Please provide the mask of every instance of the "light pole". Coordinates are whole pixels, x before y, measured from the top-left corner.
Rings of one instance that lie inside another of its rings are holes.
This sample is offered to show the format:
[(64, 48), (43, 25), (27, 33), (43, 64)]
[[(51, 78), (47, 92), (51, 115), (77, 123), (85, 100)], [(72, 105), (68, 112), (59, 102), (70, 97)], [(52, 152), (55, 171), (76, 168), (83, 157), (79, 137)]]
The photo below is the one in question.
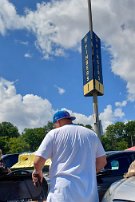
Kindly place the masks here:
[(91, 0), (88, 0), (88, 10), (89, 24), (89, 30), (92, 31), (93, 31), (93, 26), (92, 17), (92, 13), (91, 4)]
[[(94, 91), (93, 94), (93, 105), (94, 121), (94, 129), (98, 136), (100, 137), (101, 135), (100, 124), (98, 110), (98, 98), (97, 93), (98, 95), (97, 91)], [(92, 16), (91, 1), (92, 0), (88, 0), (88, 9), (89, 25), (89, 29), (91, 33), (93, 32), (93, 27)], [(91, 35), (91, 41), (92, 39), (92, 34)], [(93, 55), (92, 56), (93, 58)]]

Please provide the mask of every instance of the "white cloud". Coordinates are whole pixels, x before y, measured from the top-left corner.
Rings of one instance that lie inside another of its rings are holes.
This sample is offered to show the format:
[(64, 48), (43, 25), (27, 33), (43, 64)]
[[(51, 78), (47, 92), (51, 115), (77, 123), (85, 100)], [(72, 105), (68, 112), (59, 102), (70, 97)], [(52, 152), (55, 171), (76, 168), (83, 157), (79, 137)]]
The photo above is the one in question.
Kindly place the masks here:
[(114, 115), (115, 117), (122, 118), (124, 115), (125, 117), (125, 114), (122, 110), (121, 108), (117, 108), (116, 110), (115, 108)]
[(24, 56), (26, 58), (32, 58), (32, 55), (29, 53), (25, 53)]
[(8, 29), (9, 30), (20, 29), (24, 28), (23, 25), (23, 17), (22, 17), (17, 14), (15, 6), (7, 0), (0, 0), (0, 33), (3, 35), (5, 35)]
[[(27, 9), (26, 15), (22, 16), (17, 14), (15, 6), (7, 0), (0, 0), (0, 32), (3, 36), (8, 30), (19, 29), (24, 29), (28, 30), (34, 34), (36, 38), (36, 46), (43, 54), (44, 58), (48, 58), (51, 56), (61, 56), (65, 55), (65, 50), (70, 49), (74, 49), (78, 50), (80, 46), (80, 42), (82, 38), (88, 31), (88, 17), (87, 0), (72, 0), (52, 1), (45, 3), (37, 4), (37, 9), (34, 11)], [(135, 74), (135, 67), (134, 69), (135, 59), (134, 55), (135, 49), (134, 43), (135, 39), (135, 22), (133, 16), (134, 16), (135, 0), (117, 0), (117, 4), (115, 0), (93, 0), (92, 4), (93, 24), (94, 30), (105, 43), (106, 48), (109, 50), (112, 56), (112, 61), (111, 61), (113, 73), (125, 80), (127, 84), (128, 100), (133, 101), (135, 100), (135, 80), (134, 82)]]
[[(125, 115), (123, 111), (121, 109), (117, 108), (113, 110), (111, 105), (107, 105), (103, 112), (102, 111), (99, 115), (99, 120), (100, 118), (102, 126), (104, 133), (107, 126), (108, 126), (115, 123), (117, 121), (121, 121), (121, 120), (124, 116)], [(75, 123), (80, 123), (86, 125), (91, 125), (94, 129), (94, 122), (93, 115), (88, 116), (81, 114), (73, 112), (72, 111), (65, 108), (62, 108), (69, 111), (72, 115), (76, 117)]]
[[(43, 54), (45, 58), (52, 56), (64, 55), (66, 49), (74, 49), (78, 50), (78, 47), (83, 36), (87, 33), (88, 29), (87, 0), (72, 0), (54, 1), (47, 3), (37, 4), (37, 11), (28, 11), (23, 17), (17, 14), (15, 6), (7, 0), (0, 0), (0, 34), (5, 35), (8, 30), (24, 29), (28, 30), (34, 34), (36, 38), (36, 45)], [(92, 7), (94, 30), (105, 43), (105, 47), (109, 50), (112, 55), (112, 61), (111, 61), (113, 73), (125, 80), (127, 84), (128, 99), (135, 102), (135, 67), (134, 69), (135, 59), (134, 55), (135, 49), (134, 43), (135, 39), (135, 22), (133, 16), (134, 16), (135, 0), (117, 0), (117, 4), (115, 0), (92, 0)], [(25, 98), (20, 95), (16, 95), (15, 88), (12, 82), (5, 81), (0, 90), (2, 106), (6, 112), (4, 112), (3, 108), (0, 109), (1, 119), (4, 117), (8, 117), (8, 113), (6, 109), (11, 108), (15, 109), (14, 103), (11, 105), (11, 100), (22, 103)], [(107, 106), (103, 113), (100, 114), (104, 127), (115, 120), (116, 116), (122, 117), (125, 114), (119, 110), (112, 111), (112, 106)], [(116, 103), (116, 107), (123, 107), (124, 103)], [(16, 104), (23, 113), (23, 105), (18, 105)], [(8, 99), (3, 102), (4, 96)], [(85, 116), (81, 118), (87, 120)], [(9, 102), (9, 106), (5, 105)], [(11, 93), (15, 94), (12, 97)], [(37, 98), (33, 95), (34, 99)]]
[(102, 113), (101, 112), (99, 117), (102, 123), (103, 130), (105, 130), (108, 125), (113, 124), (115, 120), (113, 112), (112, 107), (111, 105), (107, 105), (107, 106)]
[(102, 123), (103, 129), (105, 132), (105, 128), (106, 129), (108, 125), (113, 124), (117, 121), (122, 121), (122, 119), (125, 115), (123, 111), (121, 110), (123, 109), (118, 108), (114, 109), (114, 112), (111, 105), (107, 105), (107, 107), (103, 110), (105, 111), (101, 113), (100, 116), (99, 116)]
[(74, 112), (71, 110), (64, 108), (59, 109), (62, 110), (66, 110), (72, 115), (70, 116), (75, 116), (76, 118), (74, 121), (74, 123), (79, 124), (77, 123), (81, 124), (86, 125), (91, 125), (92, 126), (94, 122), (93, 121), (93, 116), (92, 115), (88, 116), (86, 116), (86, 115)]
[[(15, 83), (13, 82), (8, 81), (2, 78), (0, 78), (0, 122), (6, 121), (12, 123), (18, 127), (20, 131), (23, 131), (25, 127), (26, 128), (31, 128), (42, 127), (48, 123), (48, 121), (52, 121), (52, 117), (55, 111), (52, 106), (52, 105), (47, 99), (43, 99), (37, 95), (29, 94), (23, 96), (19, 94), (16, 93)], [(102, 122), (103, 130), (105, 130), (107, 126), (122, 118), (123, 118), (124, 114), (120, 108), (116, 108), (113, 112), (111, 104), (110, 106), (109, 104), (100, 115), (100, 119)], [(85, 125), (89, 125), (93, 126), (94, 121), (93, 119), (93, 115), (87, 116), (86, 115), (74, 112), (68, 109), (65, 110), (67, 110), (73, 115), (76, 117), (75, 123), (80, 123)]]
[[(86, 12), (83, 13), (86, 15), (82, 15), (82, 11), (86, 11), (87, 7), (87, 0), (85, 5), (83, 0), (78, 1), (74, 0), (52, 1), (52, 2), (37, 4), (37, 11), (28, 10), (27, 8), (25, 16), (20, 16), (17, 14), (15, 6), (7, 0), (1, 0), (0, 9), (0, 15), (2, 15), (1, 22), (2, 26), (0, 26), (0, 33), (5, 34), (7, 30), (14, 29), (26, 29), (32, 32), (37, 38), (36, 42), (36, 46), (43, 54), (46, 59), (52, 55), (59, 56), (65, 56), (64, 49), (74, 48), (78, 48), (78, 44), (80, 44), (80, 40), (82, 36), (82, 29), (84, 34), (87, 29), (87, 16)], [(8, 13), (8, 12), (10, 13), (10, 18)], [(81, 15), (81, 20), (80, 18)], [(81, 30), (80, 29), (81, 26)]]
[(52, 120), (52, 116), (54, 112), (54, 111), (51, 104), (47, 99), (43, 99), (40, 97), (32, 94), (28, 94), (24, 96), (20, 95), (21, 94), (16, 94), (16, 90), (13, 82), (10, 82), (1, 78), (0, 81), (0, 122), (7, 121), (12, 123), (18, 127), (21, 132), (24, 128), (28, 128), (43, 127), (47, 122)]
[(132, 16), (133, 16), (135, 5), (135, 1), (133, 0), (127, 1), (129, 0), (118, 0), (117, 3), (115, 1), (111, 0), (101, 0), (100, 2), (96, 0), (94, 1), (93, 2), (93, 17), (95, 25), (95, 31), (98, 32), (101, 37), (105, 42), (108, 47), (108, 49), (112, 55), (112, 61), (111, 61), (113, 73), (117, 75), (127, 82), (127, 86), (128, 98), (129, 100), (134, 101), (135, 99), (135, 90), (134, 92), (135, 84), (134, 80), (135, 76), (135, 70), (134, 65), (135, 61), (134, 57), (135, 47), (134, 45), (135, 37), (134, 33), (135, 29), (135, 22)]
[(15, 40), (16, 43), (26, 46), (28, 46), (29, 42), (27, 41), (25, 41)]
[(58, 56), (66, 56), (65, 51), (64, 53), (64, 49), (60, 48), (59, 48), (55, 50), (55, 55)]
[(73, 113), (73, 114), (76, 118), (75, 123), (80, 123), (85, 125), (89, 125), (93, 126), (93, 116), (92, 115), (88, 116), (81, 114), (77, 113)]
[(65, 93), (65, 89), (62, 88), (56, 85), (55, 86), (55, 87), (60, 95), (63, 95)]
[(127, 101), (125, 100), (121, 102), (115, 102), (115, 106), (118, 107), (125, 107), (127, 105)]

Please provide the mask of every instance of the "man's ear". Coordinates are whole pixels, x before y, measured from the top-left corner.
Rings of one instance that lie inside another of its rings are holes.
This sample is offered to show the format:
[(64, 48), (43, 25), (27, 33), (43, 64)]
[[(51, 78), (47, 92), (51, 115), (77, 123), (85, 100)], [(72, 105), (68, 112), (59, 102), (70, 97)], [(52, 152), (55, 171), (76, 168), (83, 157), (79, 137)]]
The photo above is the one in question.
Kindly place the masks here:
[(60, 128), (61, 126), (61, 121), (60, 120), (57, 121), (59, 125)]

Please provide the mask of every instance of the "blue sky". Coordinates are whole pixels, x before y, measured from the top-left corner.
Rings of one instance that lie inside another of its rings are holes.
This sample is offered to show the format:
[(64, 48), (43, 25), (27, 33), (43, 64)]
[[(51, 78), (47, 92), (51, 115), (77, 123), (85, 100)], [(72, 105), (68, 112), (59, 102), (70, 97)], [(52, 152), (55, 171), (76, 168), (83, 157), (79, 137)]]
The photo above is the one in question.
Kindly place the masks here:
[[(92, 97), (83, 97), (83, 90), (82, 62), (81, 53), (81, 40), (89, 30), (88, 25), (88, 15), (87, 0), (58, 0), (49, 1), (31, 0), (27, 1), (9, 0), (0, 0), (0, 122), (5, 121), (9, 121), (18, 127), (20, 131), (27, 128), (41, 127), (52, 120), (52, 116), (55, 111), (64, 108), (68, 110), (77, 117), (76, 122), (93, 125), (93, 115)], [(120, 121), (127, 122), (125, 121), (134, 120), (135, 102), (135, 79), (134, 57), (135, 47), (134, 43), (135, 39), (135, 23), (134, 18), (135, 0), (117, 0), (117, 2), (112, 0), (92, 0), (93, 25), (95, 33), (100, 37), (102, 45), (102, 65), (104, 88), (104, 96), (98, 97), (99, 110), (99, 114), (104, 130), (110, 124)]]

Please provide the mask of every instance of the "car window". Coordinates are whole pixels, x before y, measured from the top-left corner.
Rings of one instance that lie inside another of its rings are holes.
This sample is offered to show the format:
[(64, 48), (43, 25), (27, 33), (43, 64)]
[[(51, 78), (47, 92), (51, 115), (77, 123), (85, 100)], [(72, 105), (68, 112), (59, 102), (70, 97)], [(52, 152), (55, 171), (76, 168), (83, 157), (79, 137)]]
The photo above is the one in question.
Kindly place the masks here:
[(122, 175), (128, 171), (128, 168), (130, 164), (130, 162), (127, 156), (123, 157), (118, 157), (114, 159), (110, 159), (107, 164), (106, 167), (106, 169), (111, 169), (114, 174)]
[(13, 165), (18, 161), (18, 154), (14, 154), (12, 155), (6, 156), (3, 160), (7, 168), (8, 166), (9, 168)]

